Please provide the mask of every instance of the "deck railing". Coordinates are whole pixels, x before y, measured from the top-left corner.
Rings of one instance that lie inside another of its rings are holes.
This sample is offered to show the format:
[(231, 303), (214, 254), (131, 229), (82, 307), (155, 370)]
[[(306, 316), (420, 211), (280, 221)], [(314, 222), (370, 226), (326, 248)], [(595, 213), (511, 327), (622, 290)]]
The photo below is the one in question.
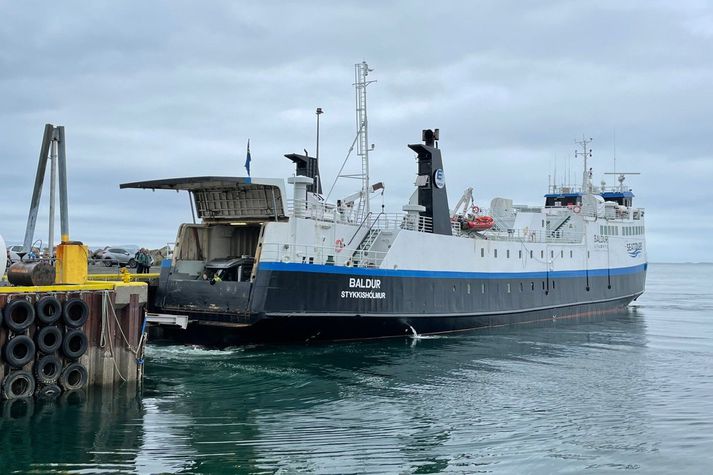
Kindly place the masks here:
[(432, 232), (432, 218), (421, 216), (414, 218), (405, 213), (386, 213), (382, 212), (357, 219), (355, 211), (349, 208), (339, 208), (331, 203), (303, 200), (287, 200), (289, 215), (327, 222), (360, 225), (376, 229), (404, 229), (423, 232)]

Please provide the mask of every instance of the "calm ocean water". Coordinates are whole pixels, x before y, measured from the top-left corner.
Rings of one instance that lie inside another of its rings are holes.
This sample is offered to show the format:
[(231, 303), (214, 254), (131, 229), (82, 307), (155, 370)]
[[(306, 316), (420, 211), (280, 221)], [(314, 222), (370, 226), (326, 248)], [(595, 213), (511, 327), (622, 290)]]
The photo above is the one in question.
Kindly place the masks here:
[(3, 405), (0, 423), (0, 473), (442, 473), (605, 473), (628, 471), (643, 473), (711, 473), (713, 462), (713, 265), (655, 265), (650, 266), (646, 293), (628, 312), (604, 319), (491, 329), (447, 337), (306, 346), (232, 348), (223, 351), (152, 344), (147, 351), (145, 385), (140, 396), (130, 390), (109, 394), (94, 391), (50, 403)]

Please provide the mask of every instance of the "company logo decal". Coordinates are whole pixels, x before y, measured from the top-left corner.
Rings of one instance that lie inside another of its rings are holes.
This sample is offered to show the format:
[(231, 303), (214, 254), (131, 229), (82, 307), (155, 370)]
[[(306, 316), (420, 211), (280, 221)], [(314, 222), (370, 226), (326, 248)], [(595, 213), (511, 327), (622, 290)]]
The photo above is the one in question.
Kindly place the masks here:
[(635, 258), (639, 256), (643, 251), (643, 243), (641, 242), (636, 242), (632, 243), (629, 243), (626, 245), (626, 249), (631, 258)]
[(433, 178), (434, 178), (434, 183), (437, 188), (443, 188), (445, 185), (445, 178), (444, 171), (440, 168), (435, 170)]

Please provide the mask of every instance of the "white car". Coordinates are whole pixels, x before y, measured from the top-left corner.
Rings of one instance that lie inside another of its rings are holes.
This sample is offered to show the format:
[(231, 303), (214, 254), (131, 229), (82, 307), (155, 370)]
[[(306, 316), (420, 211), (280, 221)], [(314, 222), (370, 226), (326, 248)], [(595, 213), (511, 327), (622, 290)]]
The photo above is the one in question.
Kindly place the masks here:
[(19, 253), (23, 251), (23, 246), (21, 245), (12, 245), (14, 246), (9, 246), (7, 249), (9, 256), (10, 260), (11, 261), (7, 263), (8, 267), (12, 264), (20, 261), (21, 259)]

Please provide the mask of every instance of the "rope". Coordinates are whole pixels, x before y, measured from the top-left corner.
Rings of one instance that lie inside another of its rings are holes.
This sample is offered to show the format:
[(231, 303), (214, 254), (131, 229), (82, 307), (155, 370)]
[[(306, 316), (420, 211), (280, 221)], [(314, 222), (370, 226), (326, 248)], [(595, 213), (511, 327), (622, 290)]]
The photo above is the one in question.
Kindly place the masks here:
[(102, 310), (102, 336), (100, 340), (100, 347), (103, 341), (108, 341), (109, 345), (109, 349), (112, 361), (116, 371), (119, 376), (123, 382), (127, 382), (127, 379), (122, 375), (117, 363), (111, 338), (106, 338), (106, 316), (107, 302), (111, 303), (108, 297), (108, 291), (103, 291)]
[(107, 309), (110, 309), (117, 326), (124, 342), (129, 350), (135, 357), (136, 363), (143, 366), (143, 350), (146, 339), (146, 317), (143, 321), (140, 338), (136, 348), (130, 344), (121, 326), (113, 304), (109, 298), (109, 292), (104, 290), (102, 304), (102, 319), (100, 343), (100, 347), (104, 349), (107, 340), (109, 344), (109, 348), (113, 363), (121, 379), (126, 382), (127, 380), (121, 373), (118, 367), (114, 353), (114, 350), (111, 338), (107, 338), (106, 327)]

